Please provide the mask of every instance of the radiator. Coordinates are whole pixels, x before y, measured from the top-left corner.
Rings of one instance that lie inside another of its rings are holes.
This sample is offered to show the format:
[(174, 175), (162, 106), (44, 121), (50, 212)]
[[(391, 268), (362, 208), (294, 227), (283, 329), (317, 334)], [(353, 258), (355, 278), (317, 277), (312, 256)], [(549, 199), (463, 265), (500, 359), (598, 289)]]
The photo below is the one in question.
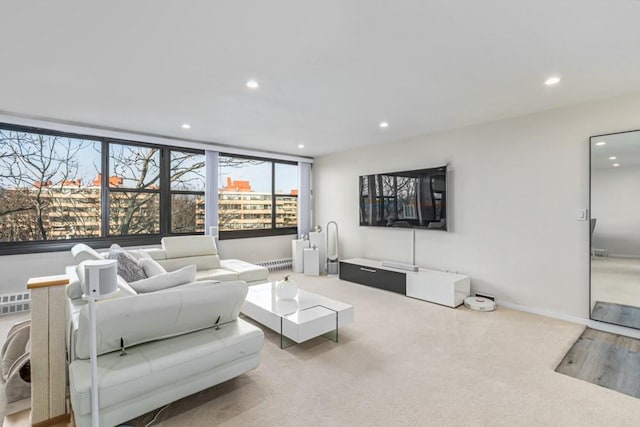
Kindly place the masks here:
[(21, 312), (30, 311), (31, 307), (31, 298), (29, 292), (20, 292), (22, 293), (8, 294), (0, 295), (0, 315), (11, 314)]
[(256, 264), (267, 268), (270, 272), (275, 271), (283, 270), (287, 270), (292, 268), (292, 258), (275, 260), (267, 261), (263, 261)]

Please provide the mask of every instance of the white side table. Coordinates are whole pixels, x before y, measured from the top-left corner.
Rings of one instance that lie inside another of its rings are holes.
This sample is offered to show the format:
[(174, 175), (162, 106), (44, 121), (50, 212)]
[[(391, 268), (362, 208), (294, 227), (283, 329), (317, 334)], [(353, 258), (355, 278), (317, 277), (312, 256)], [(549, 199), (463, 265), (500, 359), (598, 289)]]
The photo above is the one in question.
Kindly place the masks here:
[(326, 236), (324, 232), (315, 232), (313, 231), (309, 233), (309, 237), (310, 245), (313, 246), (315, 245), (318, 249), (319, 253), (320, 267), (320, 273), (325, 273), (326, 267)]
[(320, 272), (320, 251), (316, 248), (306, 248), (303, 250), (304, 254), (304, 274), (310, 276), (319, 276)]
[(307, 240), (303, 240), (297, 239), (292, 241), (292, 271), (295, 273), (302, 273), (303, 271), (304, 255), (303, 251), (305, 248), (309, 248), (310, 242)]

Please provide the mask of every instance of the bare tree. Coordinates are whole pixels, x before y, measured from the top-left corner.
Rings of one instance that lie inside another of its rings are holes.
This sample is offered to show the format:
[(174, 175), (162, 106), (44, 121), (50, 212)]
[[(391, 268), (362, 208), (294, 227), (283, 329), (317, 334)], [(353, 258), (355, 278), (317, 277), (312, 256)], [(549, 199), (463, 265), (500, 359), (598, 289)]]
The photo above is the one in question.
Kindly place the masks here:
[(79, 153), (95, 142), (56, 136), (6, 130), (0, 130), (0, 187), (4, 191), (0, 198), (0, 215), (23, 213), (19, 218), (33, 219), (35, 227), (24, 227), (25, 235), (13, 233), (12, 238), (35, 240), (46, 240), (50, 238), (50, 228), (48, 222), (49, 211), (53, 204), (52, 200), (60, 193), (70, 180), (77, 179), (79, 167)]
[(108, 178), (110, 190), (109, 199), (109, 225), (110, 233), (118, 235), (139, 234), (150, 234), (159, 232), (159, 195), (160, 161), (160, 150), (156, 148), (128, 145), (111, 144), (109, 148), (109, 155), (110, 169)]
[[(111, 183), (110, 200), (110, 232), (118, 235), (137, 234), (151, 234), (159, 232), (160, 198), (159, 194), (160, 178), (160, 149), (150, 147), (111, 144), (109, 157), (111, 173), (115, 182)], [(172, 190), (199, 192), (204, 192), (205, 179), (204, 174), (204, 156), (195, 153), (172, 151), (169, 174), (169, 184)], [(172, 230), (177, 231), (195, 231), (197, 202), (192, 198), (184, 197), (172, 198)]]

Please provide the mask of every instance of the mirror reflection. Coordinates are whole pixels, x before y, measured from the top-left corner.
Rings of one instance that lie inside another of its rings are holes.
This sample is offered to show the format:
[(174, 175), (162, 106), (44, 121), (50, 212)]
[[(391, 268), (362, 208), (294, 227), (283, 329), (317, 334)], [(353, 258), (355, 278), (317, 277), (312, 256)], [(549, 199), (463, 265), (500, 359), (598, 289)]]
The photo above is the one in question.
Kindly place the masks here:
[(629, 132), (592, 137), (590, 141), (591, 147), (590, 214), (591, 230), (591, 319), (640, 329), (640, 131)]

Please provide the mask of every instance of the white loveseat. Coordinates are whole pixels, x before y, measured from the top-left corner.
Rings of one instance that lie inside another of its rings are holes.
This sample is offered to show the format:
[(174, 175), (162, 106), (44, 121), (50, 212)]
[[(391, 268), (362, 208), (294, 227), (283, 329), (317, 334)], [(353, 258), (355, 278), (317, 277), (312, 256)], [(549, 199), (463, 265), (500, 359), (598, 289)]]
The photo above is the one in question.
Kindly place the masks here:
[[(258, 366), (264, 335), (260, 329), (238, 318), (239, 311), (247, 293), (247, 284), (241, 280), (222, 283), (199, 282), (161, 291), (137, 295), (128, 295), (125, 288), (117, 298), (98, 302), (96, 307), (98, 331), (98, 366), (101, 426), (112, 426), (136, 417), (166, 404), (240, 375)], [(77, 427), (91, 427), (91, 416), (88, 306), (78, 299), (70, 299), (68, 339), (70, 397)], [(126, 355), (121, 356), (121, 343), (124, 343)], [(214, 326), (219, 318), (219, 329)]]

